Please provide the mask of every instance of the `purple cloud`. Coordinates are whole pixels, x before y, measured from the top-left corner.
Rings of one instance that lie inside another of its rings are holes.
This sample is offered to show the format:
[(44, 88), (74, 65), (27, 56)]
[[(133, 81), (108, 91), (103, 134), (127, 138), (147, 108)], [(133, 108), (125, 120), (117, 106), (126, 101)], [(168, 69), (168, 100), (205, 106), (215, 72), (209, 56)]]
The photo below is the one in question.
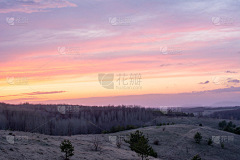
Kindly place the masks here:
[(239, 83), (240, 81), (237, 79), (231, 79), (233, 80), (229, 80), (228, 82), (235, 83)]
[(239, 72), (231, 71), (225, 71), (225, 73), (237, 73)]
[(200, 84), (208, 84), (209, 82), (210, 81), (207, 81), (203, 82), (198, 83)]

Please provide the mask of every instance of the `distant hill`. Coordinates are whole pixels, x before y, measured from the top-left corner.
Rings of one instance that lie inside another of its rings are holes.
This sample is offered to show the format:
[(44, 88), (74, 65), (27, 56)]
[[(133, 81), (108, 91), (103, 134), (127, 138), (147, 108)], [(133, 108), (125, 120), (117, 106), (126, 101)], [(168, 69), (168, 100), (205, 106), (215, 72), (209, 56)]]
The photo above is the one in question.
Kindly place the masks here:
[(223, 102), (219, 102), (212, 104), (212, 106), (216, 107), (223, 106), (221, 107), (226, 106), (240, 106), (240, 102), (234, 101), (221, 101)]

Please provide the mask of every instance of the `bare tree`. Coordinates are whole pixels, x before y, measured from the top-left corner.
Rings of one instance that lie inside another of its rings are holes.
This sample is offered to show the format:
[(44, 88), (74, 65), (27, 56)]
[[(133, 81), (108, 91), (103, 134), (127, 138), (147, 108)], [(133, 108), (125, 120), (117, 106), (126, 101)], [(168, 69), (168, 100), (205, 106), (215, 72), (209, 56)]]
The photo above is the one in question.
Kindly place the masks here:
[(93, 145), (92, 146), (94, 151), (101, 151), (102, 147), (100, 146), (102, 145), (98, 137), (95, 136), (92, 140)]

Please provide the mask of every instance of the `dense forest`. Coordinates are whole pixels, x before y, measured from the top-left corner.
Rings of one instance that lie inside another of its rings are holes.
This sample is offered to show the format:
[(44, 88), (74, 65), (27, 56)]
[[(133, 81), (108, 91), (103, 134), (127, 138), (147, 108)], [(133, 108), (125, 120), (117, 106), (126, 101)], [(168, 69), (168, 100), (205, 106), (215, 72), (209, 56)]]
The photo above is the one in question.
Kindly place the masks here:
[(0, 103), (0, 130), (10, 130), (30, 132), (34, 132), (52, 135), (65, 135), (84, 134), (88, 134), (101, 133), (105, 130), (111, 130), (111, 126), (122, 126), (127, 127), (127, 125), (132, 125), (138, 127), (145, 125), (149, 125), (149, 123), (159, 123), (155, 117), (162, 115), (154, 113), (152, 109), (135, 106), (101, 106), (103, 107), (95, 106), (81, 106), (61, 104), (57, 105), (29, 104), (27, 103), (16, 105)]

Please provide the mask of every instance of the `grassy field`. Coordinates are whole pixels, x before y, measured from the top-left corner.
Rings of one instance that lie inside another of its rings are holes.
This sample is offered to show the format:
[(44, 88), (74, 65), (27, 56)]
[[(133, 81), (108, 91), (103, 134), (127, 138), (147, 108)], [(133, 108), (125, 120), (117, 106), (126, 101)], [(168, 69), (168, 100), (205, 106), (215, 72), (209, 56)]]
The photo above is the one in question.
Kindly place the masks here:
[[(218, 124), (221, 120), (217, 119), (179, 118), (170, 118), (164, 117), (160, 120), (164, 123), (176, 123), (175, 125), (157, 126), (151, 126), (138, 129), (140, 130), (149, 137), (149, 143), (158, 154), (158, 158), (151, 157), (150, 159), (177, 160), (190, 160), (194, 155), (199, 154), (203, 160), (240, 160), (240, 155), (239, 151), (240, 147), (240, 135), (218, 130)], [(64, 136), (56, 136), (42, 135), (42, 134), (12, 131), (0, 131), (0, 149), (1, 159), (5, 160), (10, 159), (63, 159), (63, 155), (60, 151), (59, 144), (65, 139), (69, 139), (75, 148), (75, 155), (70, 158), (73, 160), (81, 159), (96, 160), (112, 160), (116, 159), (123, 160), (136, 160), (140, 159), (135, 152), (131, 151), (125, 142), (122, 143), (121, 148), (118, 148), (111, 138), (115, 136), (123, 137), (132, 132), (138, 130), (136, 129), (108, 134), (86, 135)], [(212, 138), (212, 136), (234, 136), (233, 142), (224, 142), (225, 148), (221, 148), (220, 144), (213, 144), (213, 146), (209, 146), (206, 141), (208, 138)], [(10, 132), (16, 136), (28, 136), (28, 141), (23, 143), (17, 141), (12, 144), (10, 144), (6, 139)], [(99, 151), (93, 151), (93, 140), (96, 136), (99, 140), (101, 148)], [(193, 137), (196, 132), (200, 132), (203, 138), (200, 144), (195, 143)], [(154, 140), (159, 140), (159, 145), (153, 145)], [(233, 123), (239, 126), (240, 122), (238, 121), (233, 121)], [(200, 122), (204, 126), (198, 126)]]

